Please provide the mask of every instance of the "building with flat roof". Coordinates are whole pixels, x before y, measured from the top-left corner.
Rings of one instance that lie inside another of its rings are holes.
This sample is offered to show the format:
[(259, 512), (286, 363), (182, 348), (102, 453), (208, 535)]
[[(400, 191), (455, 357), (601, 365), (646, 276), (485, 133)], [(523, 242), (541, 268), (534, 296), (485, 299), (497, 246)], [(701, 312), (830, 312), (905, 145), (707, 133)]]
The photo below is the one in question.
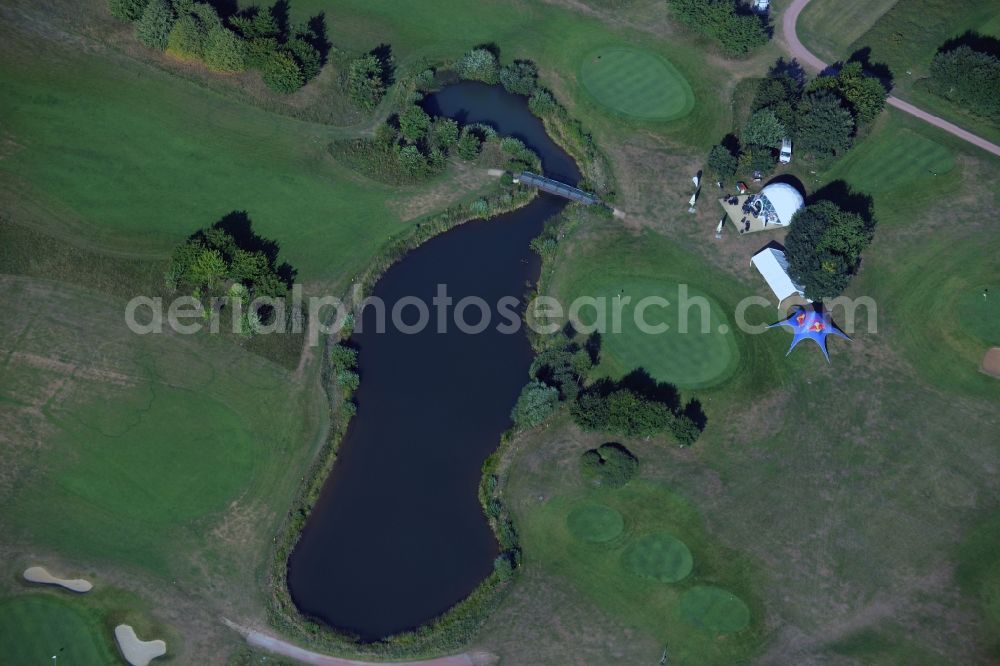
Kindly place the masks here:
[(783, 251), (773, 248), (766, 248), (752, 257), (751, 263), (760, 273), (778, 301), (778, 307), (781, 311), (793, 305), (813, 302), (805, 297), (804, 288), (794, 282), (788, 271), (789, 267), (786, 255)]

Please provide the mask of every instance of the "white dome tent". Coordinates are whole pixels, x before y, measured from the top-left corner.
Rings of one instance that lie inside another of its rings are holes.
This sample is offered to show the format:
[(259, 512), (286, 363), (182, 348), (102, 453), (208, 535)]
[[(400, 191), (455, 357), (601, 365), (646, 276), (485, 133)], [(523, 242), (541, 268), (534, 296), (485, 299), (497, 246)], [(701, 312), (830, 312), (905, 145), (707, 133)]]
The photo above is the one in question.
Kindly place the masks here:
[(768, 224), (789, 225), (795, 213), (804, 206), (804, 199), (797, 189), (787, 183), (777, 182), (765, 186), (757, 196), (757, 200), (761, 202), (763, 208), (761, 217), (765, 218)]

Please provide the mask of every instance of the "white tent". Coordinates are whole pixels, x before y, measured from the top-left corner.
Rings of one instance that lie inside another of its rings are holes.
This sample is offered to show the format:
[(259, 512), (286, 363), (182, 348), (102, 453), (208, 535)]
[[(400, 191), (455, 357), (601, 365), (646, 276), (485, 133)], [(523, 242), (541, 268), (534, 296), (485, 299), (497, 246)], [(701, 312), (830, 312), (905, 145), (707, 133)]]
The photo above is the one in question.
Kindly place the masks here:
[(779, 182), (770, 184), (764, 187), (758, 196), (765, 198), (777, 217), (777, 223), (785, 226), (789, 225), (793, 216), (804, 204), (804, 200), (801, 194), (791, 185)]
[(752, 264), (761, 274), (770, 288), (777, 298), (779, 308), (787, 298), (796, 294), (804, 298), (804, 291), (802, 287), (794, 283), (788, 272), (788, 263), (784, 252), (771, 248), (767, 248), (752, 257)]

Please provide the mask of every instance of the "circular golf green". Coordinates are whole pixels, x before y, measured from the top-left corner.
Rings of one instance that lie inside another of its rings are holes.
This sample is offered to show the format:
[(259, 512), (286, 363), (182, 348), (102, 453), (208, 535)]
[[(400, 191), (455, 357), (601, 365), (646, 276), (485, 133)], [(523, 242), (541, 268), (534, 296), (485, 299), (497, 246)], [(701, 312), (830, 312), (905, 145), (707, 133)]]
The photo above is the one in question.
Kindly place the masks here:
[[(602, 277), (591, 284), (582, 285), (574, 292), (604, 300), (608, 314), (608, 325), (601, 339), (602, 372), (614, 376), (626, 374), (640, 367), (659, 381), (668, 382), (682, 388), (702, 388), (719, 384), (730, 376), (737, 366), (738, 351), (732, 328), (721, 306), (712, 298), (692, 286), (640, 278), (620, 278), (612, 280)], [(581, 308), (579, 319), (585, 324), (593, 322), (593, 308)], [(618, 307), (621, 311), (620, 326), (616, 326), (611, 316)]]
[(623, 563), (627, 569), (638, 576), (666, 583), (676, 582), (686, 577), (692, 571), (693, 559), (688, 547), (680, 540), (665, 532), (644, 535), (629, 546), (623, 555)]
[(53, 664), (52, 655), (58, 656), (58, 662), (83, 666), (119, 663), (101, 634), (102, 629), (97, 618), (91, 617), (73, 604), (47, 595), (27, 595), (0, 601), (0, 664)]
[(612, 540), (624, 530), (624, 522), (621, 513), (610, 507), (600, 504), (584, 504), (573, 509), (567, 517), (567, 526), (572, 535), (584, 541), (593, 542), (604, 542)]
[(680, 601), (680, 610), (682, 617), (694, 626), (719, 634), (738, 632), (748, 626), (750, 619), (750, 611), (743, 601), (728, 591), (713, 586), (699, 586), (690, 589), (683, 594)]
[(624, 47), (610, 47), (591, 52), (584, 57), (580, 67), (580, 80), (585, 90), (601, 105), (620, 114), (643, 120), (672, 120), (688, 114), (694, 106), (694, 96), (689, 84), (670, 62), (648, 50)]

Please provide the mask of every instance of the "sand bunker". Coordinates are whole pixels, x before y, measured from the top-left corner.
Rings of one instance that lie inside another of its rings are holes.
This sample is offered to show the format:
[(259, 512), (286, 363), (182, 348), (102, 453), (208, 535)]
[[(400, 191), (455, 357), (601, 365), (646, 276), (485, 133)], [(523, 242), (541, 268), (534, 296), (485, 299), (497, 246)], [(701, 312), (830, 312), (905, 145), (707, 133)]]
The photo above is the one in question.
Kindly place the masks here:
[(23, 572), (23, 577), (26, 581), (34, 583), (57, 585), (74, 592), (83, 593), (89, 592), (93, 586), (89, 581), (82, 579), (64, 579), (54, 576), (43, 567), (39, 566), (31, 566)]
[(982, 371), (994, 377), (1000, 378), (1000, 347), (993, 347), (988, 350), (984, 356), (981, 367)]
[(121, 651), (127, 662), (133, 666), (146, 666), (154, 659), (166, 654), (166, 644), (163, 640), (143, 641), (138, 638), (132, 626), (126, 624), (122, 624), (115, 627), (115, 637)]

